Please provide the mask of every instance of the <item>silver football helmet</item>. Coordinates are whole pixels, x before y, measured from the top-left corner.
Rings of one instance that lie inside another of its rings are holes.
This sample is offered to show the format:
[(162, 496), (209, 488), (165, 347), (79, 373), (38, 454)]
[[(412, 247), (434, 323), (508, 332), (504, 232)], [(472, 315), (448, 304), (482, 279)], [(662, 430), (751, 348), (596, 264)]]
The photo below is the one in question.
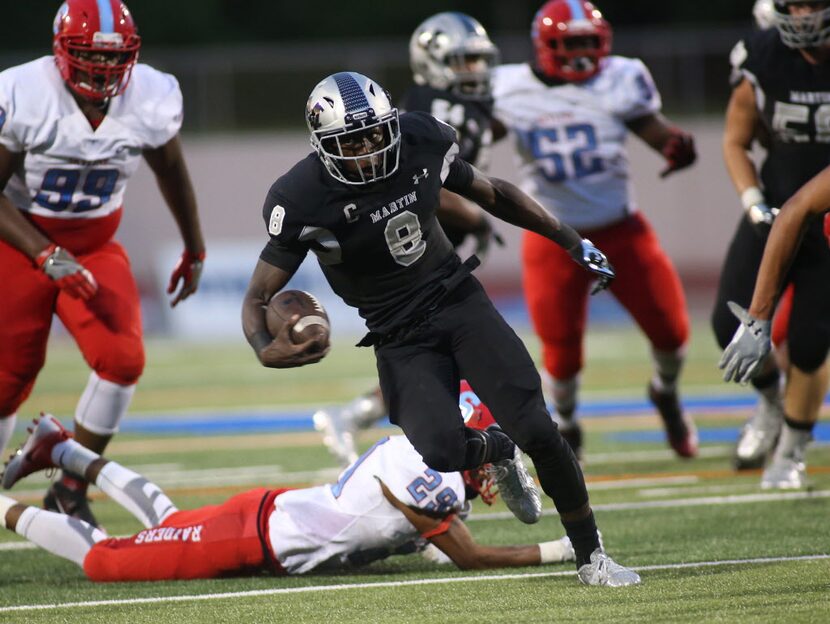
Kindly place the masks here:
[(355, 72), (339, 72), (324, 79), (312, 90), (306, 105), (306, 121), (311, 135), (310, 142), (331, 175), (345, 184), (358, 185), (366, 184), (387, 178), (397, 170), (399, 162), (400, 132), (398, 109), (394, 107), (387, 91), (372, 79)]
[[(823, 0), (774, 0), (775, 12), (775, 25), (779, 32), (783, 43), (789, 47), (798, 49), (822, 47), (830, 43), (830, 2)], [(808, 4), (818, 5), (813, 12), (790, 15), (789, 6), (795, 4), (801, 5)]]
[(465, 14), (457, 12), (443, 12), (430, 17), (417, 27), (409, 41), (410, 63), (414, 79), (417, 84), (430, 86), (440, 90), (451, 90), (460, 96), (476, 99), (490, 97), (490, 71), (498, 62), (499, 54), (498, 49), (490, 39), (486, 31), (478, 21)]

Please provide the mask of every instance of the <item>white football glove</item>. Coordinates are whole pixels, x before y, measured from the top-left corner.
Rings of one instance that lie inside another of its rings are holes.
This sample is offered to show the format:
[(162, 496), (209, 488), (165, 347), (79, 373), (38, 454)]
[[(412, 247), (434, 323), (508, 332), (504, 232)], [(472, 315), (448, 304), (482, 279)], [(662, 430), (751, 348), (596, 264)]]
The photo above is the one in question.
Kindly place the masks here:
[(729, 301), (727, 305), (731, 311), (741, 322), (730, 343), (725, 349), (718, 365), (724, 372), (723, 379), (728, 382), (733, 380), (737, 383), (745, 384), (755, 375), (764, 359), (771, 350), (771, 321), (756, 319), (735, 302)]

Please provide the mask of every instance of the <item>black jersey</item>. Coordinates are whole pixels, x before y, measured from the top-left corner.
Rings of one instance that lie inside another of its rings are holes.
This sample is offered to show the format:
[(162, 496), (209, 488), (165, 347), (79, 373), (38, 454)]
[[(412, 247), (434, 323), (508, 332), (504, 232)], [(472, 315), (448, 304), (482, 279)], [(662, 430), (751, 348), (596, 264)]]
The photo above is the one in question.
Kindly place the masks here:
[(814, 65), (808, 62), (800, 52), (784, 45), (776, 28), (758, 32), (738, 44), (732, 52), (733, 83), (745, 78), (755, 87), (756, 101), (761, 116), (768, 152), (761, 169), (761, 178), (769, 204), (779, 206), (788, 199), (805, 183), (830, 164), (830, 62)]
[(401, 110), (427, 112), (438, 119), (454, 127), (458, 135), (459, 157), (485, 171), (489, 165), (492, 134), (493, 102), (492, 98), (478, 100), (461, 97), (450, 91), (437, 89), (424, 85), (413, 85), (404, 95), (400, 104)]
[(400, 115), (401, 141), (399, 168), (390, 178), (366, 185), (356, 186), (339, 182), (329, 174), (318, 156), (313, 152), (273, 184), (265, 201), (262, 214), (271, 236), (261, 255), (262, 260), (293, 274), (310, 250), (314, 252), (331, 287), (347, 304), (357, 308), (370, 330), (382, 334), (405, 323), (439, 298), (446, 289), (443, 281), (463, 270), (459, 259), (436, 220), (440, 187), (461, 192), (470, 187), (473, 175), (470, 165), (456, 157), (458, 149), (453, 129), (430, 116), (418, 112)]

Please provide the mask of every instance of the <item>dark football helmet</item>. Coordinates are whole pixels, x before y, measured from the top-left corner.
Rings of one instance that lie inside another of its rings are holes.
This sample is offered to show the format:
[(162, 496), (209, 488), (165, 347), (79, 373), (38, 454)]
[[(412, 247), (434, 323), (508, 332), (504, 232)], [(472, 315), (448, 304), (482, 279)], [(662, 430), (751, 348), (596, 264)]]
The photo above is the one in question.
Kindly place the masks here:
[(64, 81), (74, 92), (87, 99), (98, 101), (106, 100), (122, 93), (129, 83), (132, 70), (138, 58), (141, 41), (131, 14), (125, 4), (119, 0), (66, 0), (60, 7), (54, 20), (53, 35), (53, 50), (57, 66)]
[[(774, 23), (780, 34), (782, 42), (789, 47), (797, 49), (808, 48), (816, 48), (826, 46), (830, 41), (830, 2), (823, 0), (774, 0), (775, 13), (774, 18)], [(814, 5), (809, 12), (790, 13), (790, 5)]]
[(600, 70), (600, 60), (610, 54), (612, 37), (611, 27), (594, 5), (585, 0), (551, 0), (540, 8), (533, 20), (531, 35), (534, 46), (536, 67), (544, 75), (550, 78), (571, 82), (582, 82), (594, 76)]
[(498, 62), (499, 52), (483, 27), (477, 20), (465, 14), (457, 12), (443, 12), (430, 17), (418, 26), (411, 37), (409, 46), (410, 62), (414, 80), (418, 85), (427, 85), (439, 90), (450, 90), (459, 96), (474, 99), (490, 97), (490, 72)]
[(393, 106), (388, 92), (372, 79), (355, 72), (340, 72), (324, 79), (312, 91), (306, 104), (306, 120), (311, 136), (311, 144), (332, 176), (343, 183), (354, 185), (366, 184), (389, 177), (397, 170), (399, 161), (400, 133), (398, 110)]

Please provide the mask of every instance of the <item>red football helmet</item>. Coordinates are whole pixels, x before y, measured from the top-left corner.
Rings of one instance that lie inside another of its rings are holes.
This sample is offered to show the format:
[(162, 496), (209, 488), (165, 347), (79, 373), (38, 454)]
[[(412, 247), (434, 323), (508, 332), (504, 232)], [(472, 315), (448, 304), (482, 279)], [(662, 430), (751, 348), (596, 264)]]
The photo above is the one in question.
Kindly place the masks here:
[(72, 90), (84, 98), (99, 101), (108, 99), (122, 93), (129, 83), (131, 72), (138, 58), (141, 41), (129, 10), (121, 0), (66, 0), (59, 9), (54, 22), (53, 49), (57, 66), (63, 79)]
[[(462, 380), (460, 388), (459, 405), (466, 426), (475, 429), (484, 430), (496, 423), (489, 409), (481, 401), (466, 381)], [(493, 503), (498, 493), (494, 478), (486, 469), (487, 465), (475, 469), (463, 471), (462, 475), (466, 486), (480, 497), (483, 502), (489, 505)]]
[(540, 8), (533, 20), (531, 36), (534, 44), (536, 66), (545, 76), (569, 82), (580, 82), (588, 79), (598, 73), (601, 59), (611, 52), (612, 31), (610, 25), (592, 3), (585, 0), (551, 0)]

